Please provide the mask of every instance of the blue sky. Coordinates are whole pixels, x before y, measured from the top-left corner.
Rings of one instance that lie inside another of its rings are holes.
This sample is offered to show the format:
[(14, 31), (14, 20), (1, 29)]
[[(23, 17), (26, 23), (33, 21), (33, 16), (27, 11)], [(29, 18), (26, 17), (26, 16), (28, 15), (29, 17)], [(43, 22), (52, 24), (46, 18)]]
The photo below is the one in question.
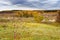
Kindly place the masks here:
[(60, 9), (60, 0), (0, 0), (0, 10), (17, 10), (15, 9), (20, 10), (27, 10), (25, 9), (29, 10), (33, 9), (34, 11), (34, 9), (39, 10), (43, 9), (44, 10), (51, 10), (56, 9)]

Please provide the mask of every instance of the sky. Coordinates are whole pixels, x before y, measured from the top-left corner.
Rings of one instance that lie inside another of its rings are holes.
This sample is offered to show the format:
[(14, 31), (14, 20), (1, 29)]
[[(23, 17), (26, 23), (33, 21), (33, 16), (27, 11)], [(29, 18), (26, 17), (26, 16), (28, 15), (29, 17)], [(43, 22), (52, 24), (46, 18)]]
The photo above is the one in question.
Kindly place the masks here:
[(3, 10), (51, 10), (60, 9), (60, 0), (0, 0), (0, 11)]

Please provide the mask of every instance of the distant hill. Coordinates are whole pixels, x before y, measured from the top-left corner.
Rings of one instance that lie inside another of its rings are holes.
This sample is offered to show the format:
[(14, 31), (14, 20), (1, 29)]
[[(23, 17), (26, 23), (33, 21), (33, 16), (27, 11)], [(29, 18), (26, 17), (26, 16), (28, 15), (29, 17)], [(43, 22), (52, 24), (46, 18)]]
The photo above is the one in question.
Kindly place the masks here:
[(57, 16), (58, 16), (59, 19), (58, 20), (60, 20), (60, 18), (59, 18), (60, 16), (57, 15), (59, 14), (60, 10), (11, 10), (9, 11), (9, 10), (8, 11), (0, 11), (0, 17), (7, 17), (8, 19), (9, 17), (13, 17), (14, 18), (14, 17), (17, 17), (18, 18), (18, 17), (25, 17), (25, 18), (28, 18), (28, 17), (34, 17), (34, 15), (36, 16), (37, 15), (39, 17), (39, 16), (43, 16), (44, 17), (44, 20), (47, 19), (51, 21), (51, 20), (56, 20), (57, 19)]

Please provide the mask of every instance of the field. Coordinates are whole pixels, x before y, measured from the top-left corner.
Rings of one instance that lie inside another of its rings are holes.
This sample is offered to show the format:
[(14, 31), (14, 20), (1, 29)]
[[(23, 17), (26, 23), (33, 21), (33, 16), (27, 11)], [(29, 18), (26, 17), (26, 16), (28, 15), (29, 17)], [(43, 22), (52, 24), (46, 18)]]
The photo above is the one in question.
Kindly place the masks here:
[(30, 22), (26, 22), (16, 21), (9, 21), (7, 22), (0, 22), (0, 40), (60, 40), (60, 25), (56, 24), (58, 25), (45, 24), (41, 23), (36, 23), (32, 22), (34, 23)]

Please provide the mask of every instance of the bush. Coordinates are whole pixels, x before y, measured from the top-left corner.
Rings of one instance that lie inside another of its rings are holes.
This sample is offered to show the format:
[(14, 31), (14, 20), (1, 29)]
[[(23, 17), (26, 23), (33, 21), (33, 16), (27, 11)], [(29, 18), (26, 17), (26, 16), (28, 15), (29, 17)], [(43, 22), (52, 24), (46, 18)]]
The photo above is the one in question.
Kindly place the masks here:
[(44, 19), (44, 17), (38, 13), (35, 12), (33, 15), (35, 21), (39, 23)]
[(44, 17), (42, 16), (37, 16), (39, 17), (34, 17), (35, 21), (39, 23), (43, 20)]
[(8, 22), (10, 20), (6, 19), (0, 19), (0, 22)]

